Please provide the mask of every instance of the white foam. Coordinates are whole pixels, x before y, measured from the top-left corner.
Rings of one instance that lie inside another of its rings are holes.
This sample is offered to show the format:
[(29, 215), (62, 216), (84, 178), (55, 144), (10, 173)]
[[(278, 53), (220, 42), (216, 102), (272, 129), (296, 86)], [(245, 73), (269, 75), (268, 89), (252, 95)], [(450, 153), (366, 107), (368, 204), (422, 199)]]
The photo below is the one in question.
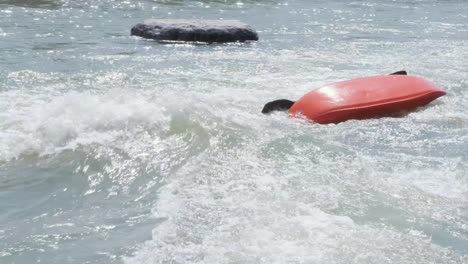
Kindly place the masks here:
[[(168, 183), (161, 191), (153, 214), (164, 222), (154, 227), (152, 240), (144, 243), (134, 256), (123, 259), (129, 264), (152, 263), (359, 263), (424, 263), (432, 261), (443, 263), (447, 260), (463, 264), (463, 258), (458, 259), (456, 254), (432, 241), (430, 235), (418, 230), (407, 230), (401, 226), (383, 221), (377, 225), (357, 223), (347, 216), (335, 213), (353, 209), (366, 212), (379, 192), (389, 197), (396, 193), (409, 205), (419, 207), (412, 214), (424, 217), (441, 210), (440, 206), (432, 209), (429, 205), (416, 200), (419, 194), (409, 191), (403, 184), (418, 184), (407, 173), (403, 179), (395, 178), (405, 168), (397, 166), (394, 172), (380, 165), (381, 159), (370, 156), (356, 157), (352, 148), (344, 149), (339, 142), (324, 143), (319, 141), (315, 144), (311, 140), (318, 131), (327, 131), (337, 137), (346, 126), (325, 126), (315, 127), (311, 124), (302, 124), (304, 131), (297, 127), (297, 139), (288, 131), (294, 124), (284, 121), (280, 116), (263, 119), (250, 116), (252, 128), (242, 128), (242, 135), (236, 133), (235, 123), (244, 118), (223, 113), (214, 113), (223, 119), (209, 130), (213, 136), (210, 149), (194, 159), (167, 179)], [(464, 203), (462, 199), (454, 204), (455, 208), (445, 208), (447, 213)], [(235, 134), (241, 142), (231, 142), (228, 138)], [(271, 131), (261, 132), (258, 127), (265, 128), (269, 123)], [(359, 212), (347, 212), (357, 218)], [(294, 146), (290, 154), (287, 150), (290, 145)], [(460, 198), (461, 192), (454, 198)], [(283, 125), (272, 124), (277, 122)]]
[(37, 154), (41, 155), (53, 153), (65, 149), (73, 149), (80, 145), (100, 144), (105, 145), (113, 142), (120, 137), (131, 137), (132, 133), (142, 128), (149, 128), (157, 131), (162, 129), (167, 124), (168, 119), (164, 113), (164, 108), (149, 98), (145, 98), (141, 95), (132, 94), (122, 90), (114, 90), (100, 94), (88, 92), (69, 92), (62, 95), (56, 95), (46, 99), (34, 95), (26, 96), (20, 101), (4, 106), (1, 126), (0, 139), (0, 161), (18, 157), (23, 154)]

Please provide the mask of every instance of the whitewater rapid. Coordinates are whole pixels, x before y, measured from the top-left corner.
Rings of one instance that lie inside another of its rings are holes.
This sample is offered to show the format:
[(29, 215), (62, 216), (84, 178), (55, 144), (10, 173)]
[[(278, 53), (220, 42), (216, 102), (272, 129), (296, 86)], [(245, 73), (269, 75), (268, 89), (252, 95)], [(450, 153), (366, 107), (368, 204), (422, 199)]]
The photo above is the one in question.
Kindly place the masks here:
[[(0, 4), (0, 263), (278, 263), (468, 263), (468, 132), (467, 89), (468, 35), (465, 25), (467, 10), (464, 1), (396, 1), (389, 3), (374, 1), (236, 1), (44, 1), (36, 2), (13, 0)], [(260, 112), (266, 102), (281, 98), (295, 100), (315, 87), (341, 80), (390, 73), (402, 69), (432, 81), (447, 91), (447, 95), (406, 116), (320, 125), (288, 117), (284, 112), (263, 116)], [(128, 35), (130, 28), (143, 19), (156, 16), (163, 18), (239, 19), (253, 26), (259, 32), (260, 42), (228, 45), (160, 44)]]

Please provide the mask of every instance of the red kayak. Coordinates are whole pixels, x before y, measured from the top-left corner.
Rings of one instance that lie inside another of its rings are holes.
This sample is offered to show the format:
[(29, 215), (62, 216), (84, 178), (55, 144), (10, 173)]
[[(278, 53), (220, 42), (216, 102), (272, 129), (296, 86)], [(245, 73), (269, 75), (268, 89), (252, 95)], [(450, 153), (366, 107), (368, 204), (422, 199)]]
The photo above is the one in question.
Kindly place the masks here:
[(437, 98), (446, 94), (446, 92), (432, 83), (424, 79), (418, 77), (405, 75), (383, 75), (356, 79), (334, 83), (316, 89), (306, 94), (292, 105), (288, 111), (291, 116), (304, 117), (321, 124), (332, 123), (337, 123), (351, 119), (367, 119), (382, 116), (386, 116), (403, 111), (410, 111), (422, 106), (426, 105)]

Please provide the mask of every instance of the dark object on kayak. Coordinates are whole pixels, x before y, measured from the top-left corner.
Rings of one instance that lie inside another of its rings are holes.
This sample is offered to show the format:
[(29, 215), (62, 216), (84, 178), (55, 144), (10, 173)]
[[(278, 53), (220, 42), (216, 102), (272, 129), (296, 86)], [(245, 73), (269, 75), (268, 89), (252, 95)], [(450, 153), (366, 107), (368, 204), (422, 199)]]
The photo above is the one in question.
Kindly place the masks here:
[(281, 99), (266, 103), (262, 110), (262, 113), (265, 114), (269, 113), (273, 111), (280, 111), (289, 110), (290, 108), (295, 102), (290, 100), (284, 99)]
[(399, 71), (389, 74), (392, 75), (407, 75), (407, 72), (404, 70), (400, 71)]
[(153, 39), (159, 41), (174, 41), (215, 43), (238, 42), (236, 41), (243, 42), (251, 40), (255, 41), (258, 40), (258, 34), (248, 25), (236, 20), (196, 20), (174, 19), (149, 19), (136, 25), (131, 30), (131, 35), (134, 35), (149, 39)]

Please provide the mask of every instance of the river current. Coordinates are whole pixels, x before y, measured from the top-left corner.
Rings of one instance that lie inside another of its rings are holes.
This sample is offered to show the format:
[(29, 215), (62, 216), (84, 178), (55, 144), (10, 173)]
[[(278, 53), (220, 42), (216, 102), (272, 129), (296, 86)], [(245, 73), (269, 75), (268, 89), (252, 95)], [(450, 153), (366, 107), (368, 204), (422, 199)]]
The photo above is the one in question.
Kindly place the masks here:
[[(172, 263), (468, 263), (468, 26), (468, 4), (461, 0), (328, 1), (274, 0), (217, 1), (147, 0), (127, 1), (113, 0), (0, 0), (0, 263), (122, 263), (129, 264)], [(282, 98), (295, 100), (316, 87), (335, 81), (389, 73), (403, 69), (432, 81), (447, 91), (447, 95), (403, 117), (348, 121), (338, 124), (320, 125), (288, 117), (284, 112), (263, 116), (260, 112), (266, 102)], [(228, 44), (163, 44), (130, 36), (130, 28), (147, 18), (237, 19), (251, 25), (259, 34), (259, 42)]]

